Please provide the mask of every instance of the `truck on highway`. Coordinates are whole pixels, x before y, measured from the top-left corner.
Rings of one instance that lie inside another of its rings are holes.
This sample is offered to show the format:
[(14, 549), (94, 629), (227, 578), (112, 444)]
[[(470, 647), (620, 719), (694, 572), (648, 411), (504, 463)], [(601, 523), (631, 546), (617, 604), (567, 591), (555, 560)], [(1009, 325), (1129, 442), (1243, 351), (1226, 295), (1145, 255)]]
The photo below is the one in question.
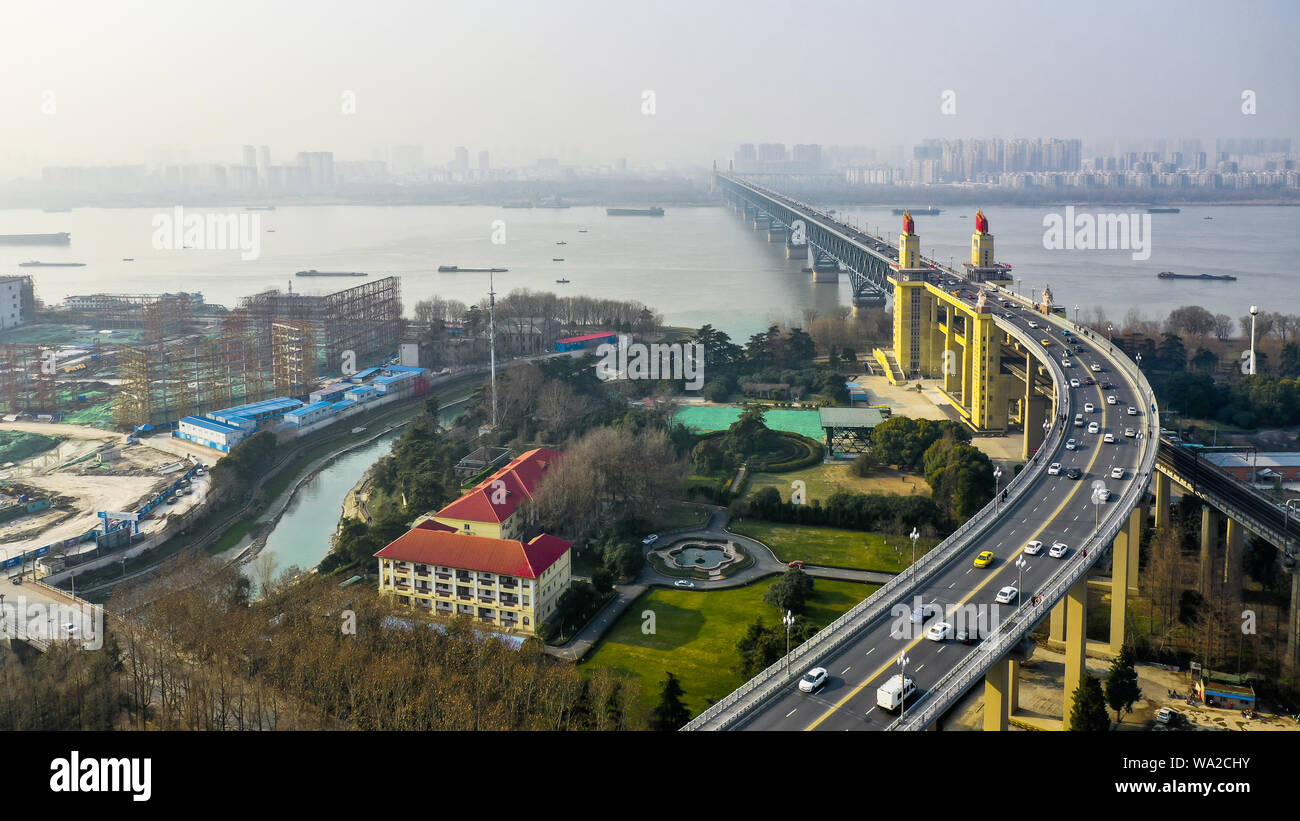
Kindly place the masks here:
[(878, 688), (876, 697), (878, 706), (889, 711), (898, 711), (903, 707), (904, 699), (914, 697), (916, 688), (913, 678), (898, 674), (893, 676)]

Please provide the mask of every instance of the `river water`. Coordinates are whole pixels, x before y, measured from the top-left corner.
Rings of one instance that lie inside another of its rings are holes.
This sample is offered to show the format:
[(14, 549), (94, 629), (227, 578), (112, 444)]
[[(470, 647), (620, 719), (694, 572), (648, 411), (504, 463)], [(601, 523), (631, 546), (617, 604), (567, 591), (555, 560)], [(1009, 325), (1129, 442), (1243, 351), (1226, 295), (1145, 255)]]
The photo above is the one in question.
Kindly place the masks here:
[[(357, 285), (360, 278), (293, 278), (297, 270), (357, 271), (399, 275), (408, 316), (415, 301), (435, 295), (473, 303), (487, 296), (487, 275), (435, 272), (439, 265), (510, 268), (495, 278), (499, 294), (521, 287), (615, 299), (640, 300), (662, 312), (669, 323), (697, 327), (708, 322), (742, 340), (777, 318), (797, 318), (808, 306), (823, 312), (849, 301), (849, 282), (816, 285), (799, 270), (808, 262), (784, 260), (783, 244), (769, 243), (724, 207), (669, 208), (666, 217), (608, 217), (601, 208), (510, 209), (482, 206), (294, 206), (267, 212), (233, 212), (260, 220), (259, 258), (242, 261), (238, 250), (154, 249), (152, 219), (169, 209), (77, 209), (66, 214), (24, 210), (0, 211), (0, 231), (7, 233), (70, 231), (73, 243), (66, 247), (0, 247), (0, 270), (33, 274), (40, 298), (54, 303), (73, 293), (199, 291), (210, 301), (234, 307), (240, 297), (271, 287), (323, 293)], [(1060, 305), (1102, 306), (1109, 318), (1122, 319), (1130, 306), (1160, 317), (1174, 306), (1197, 303), (1237, 318), (1254, 301), (1271, 310), (1300, 314), (1300, 300), (1289, 264), (1300, 255), (1300, 207), (1185, 206), (1180, 214), (1152, 214), (1152, 254), (1146, 261), (1133, 260), (1129, 251), (1049, 250), (1043, 247), (1043, 215), (1063, 208), (1003, 207), (987, 209), (1000, 260), (1011, 264), (1024, 292), (1050, 284)], [(941, 215), (915, 217), (924, 253), (960, 262), (967, 258), (974, 209), (945, 208)], [(902, 221), (885, 207), (841, 209), (857, 223), (896, 237)], [(1154, 276), (1160, 270), (1237, 274), (1238, 282), (1161, 281)], [(85, 268), (15, 268), (18, 261), (85, 261)]]

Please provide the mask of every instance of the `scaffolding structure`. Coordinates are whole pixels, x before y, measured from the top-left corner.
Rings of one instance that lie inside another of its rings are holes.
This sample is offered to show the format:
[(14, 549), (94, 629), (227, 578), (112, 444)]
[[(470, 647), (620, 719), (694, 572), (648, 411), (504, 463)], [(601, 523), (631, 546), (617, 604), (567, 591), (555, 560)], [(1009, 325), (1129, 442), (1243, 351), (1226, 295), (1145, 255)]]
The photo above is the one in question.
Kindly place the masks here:
[(166, 341), (150, 332), (145, 344), (124, 349), (120, 361), (121, 392), (115, 408), (115, 421), (121, 426), (166, 425), (188, 415), (199, 415), (218, 408), (259, 401), (276, 396), (300, 396), (311, 392), (318, 373), (340, 371), (348, 351), (354, 364), (392, 355), (403, 335), (399, 279), (388, 277), (328, 295), (307, 295), (271, 290), (240, 299), (240, 308), (223, 317), (218, 335)]
[(268, 357), (274, 356), (273, 327), (276, 322), (294, 322), (310, 329), (315, 372), (339, 372), (344, 362), (344, 352), (352, 351), (352, 361), (362, 361), (377, 356), (387, 356), (398, 346), (404, 330), (399, 279), (391, 276), (325, 295), (309, 295), (272, 289), (240, 299), (240, 307), (260, 329)]
[(201, 296), (184, 293), (172, 294), (99, 294), (69, 296), (65, 299), (64, 308), (71, 316), (98, 327), (109, 328), (144, 328), (147, 340), (156, 341), (186, 333), (193, 327), (195, 303), (201, 301)]
[(32, 344), (5, 343), (0, 345), (0, 413), (58, 413), (61, 409), (58, 402), (56, 354), (57, 349), (51, 346)]

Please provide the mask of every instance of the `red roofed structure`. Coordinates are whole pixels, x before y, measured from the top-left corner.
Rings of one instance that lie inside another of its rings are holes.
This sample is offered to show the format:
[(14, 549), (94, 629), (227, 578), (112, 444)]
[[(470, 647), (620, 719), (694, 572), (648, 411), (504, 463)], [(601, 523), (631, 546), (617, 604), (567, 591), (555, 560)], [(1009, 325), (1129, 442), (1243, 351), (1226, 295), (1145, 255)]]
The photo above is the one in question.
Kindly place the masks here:
[(526, 544), (514, 539), (497, 539), (415, 527), (373, 555), (378, 558), (465, 570), (478, 571), (523, 579), (537, 579), (572, 547), (570, 542), (546, 534), (539, 535)]
[(520, 504), (534, 498), (538, 488), (550, 469), (561, 456), (559, 452), (547, 449), (534, 449), (519, 456), (478, 483), (474, 488), (432, 515), (432, 519), (460, 533), (501, 538), (516, 538), (523, 532), (523, 522), (513, 515)]

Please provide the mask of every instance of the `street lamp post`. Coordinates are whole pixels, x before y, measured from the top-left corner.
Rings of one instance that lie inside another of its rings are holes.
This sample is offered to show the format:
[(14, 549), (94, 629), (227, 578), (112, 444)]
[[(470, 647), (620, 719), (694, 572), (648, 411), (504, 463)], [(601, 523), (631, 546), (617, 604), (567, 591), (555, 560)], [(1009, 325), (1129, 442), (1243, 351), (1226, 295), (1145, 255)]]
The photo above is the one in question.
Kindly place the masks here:
[(1107, 323), (1108, 345), (1112, 340), (1113, 323)]
[(1074, 319), (1076, 327), (1078, 325), (1078, 315), (1080, 308), (1080, 306), (1076, 304), (1074, 307), (1075, 318)]
[(1023, 601), (1023, 571), (1026, 565), (1023, 553), (1017, 557), (1015, 564), (1018, 571), (1017, 596), (1017, 608)]
[(999, 508), (1000, 490), (1000, 478), (1002, 474), (1000, 467), (995, 467), (993, 474), (995, 481), (995, 512), (997, 512)]
[(905, 669), (910, 660), (907, 656), (905, 652), (900, 652), (897, 660), (900, 670), (900, 722), (906, 712), (906, 680)]
[(1250, 375), (1256, 375), (1256, 355), (1255, 350), (1256, 328), (1256, 317), (1259, 311), (1256, 305), (1250, 305), (1251, 327), (1251, 337), (1249, 363), (1249, 369)]
[(916, 549), (917, 541), (921, 535), (915, 526), (910, 532), (909, 537), (912, 542), (912, 567), (914, 567), (916, 560)]
[(789, 671), (790, 660), (790, 640), (791, 630), (795, 622), (792, 612), (788, 610), (783, 618), (783, 622), (786, 628), (787, 640), (786, 667), (786, 677), (788, 681), (790, 670)]

